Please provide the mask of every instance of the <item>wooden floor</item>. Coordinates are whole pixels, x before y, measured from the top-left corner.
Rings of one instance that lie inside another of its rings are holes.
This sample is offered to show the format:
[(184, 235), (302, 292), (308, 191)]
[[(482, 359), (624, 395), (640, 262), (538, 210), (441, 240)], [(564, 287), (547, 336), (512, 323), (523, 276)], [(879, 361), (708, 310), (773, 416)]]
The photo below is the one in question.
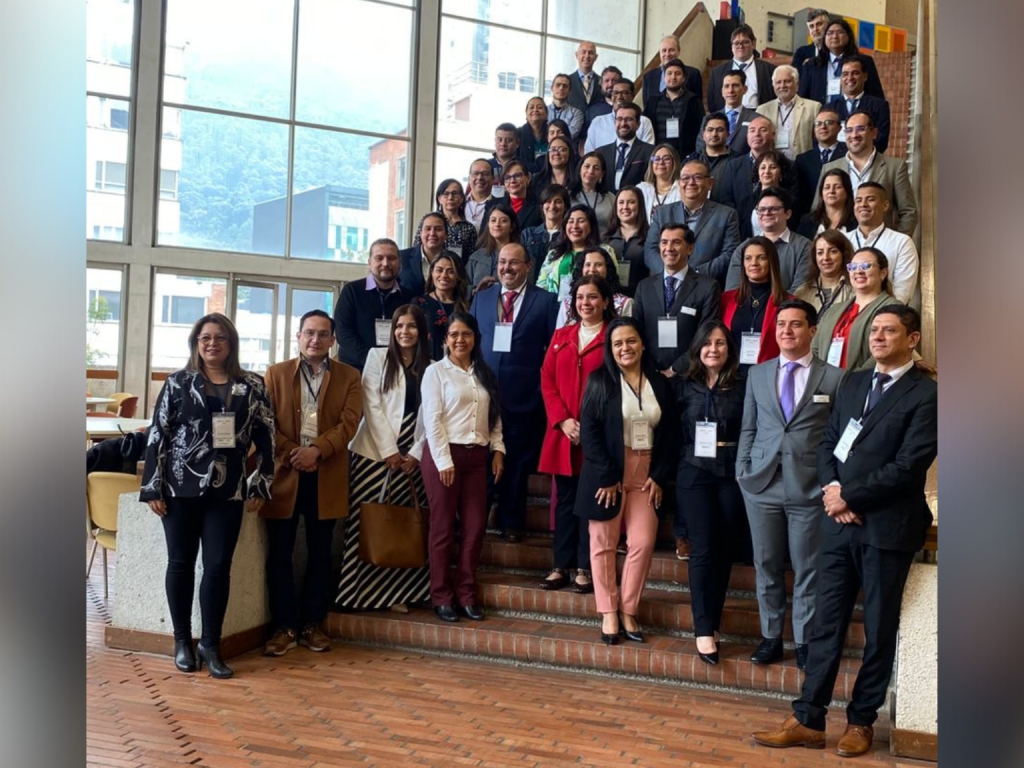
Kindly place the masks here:
[[(827, 751), (771, 750), (754, 745), (749, 732), (775, 726), (789, 713), (788, 703), (759, 697), (726, 695), (680, 687), (337, 644), (329, 653), (319, 654), (300, 648), (277, 660), (254, 652), (231, 660), (237, 676), (227, 681), (177, 672), (169, 658), (106, 649), (101, 638), (115, 594), (111, 568), (111, 601), (103, 599), (102, 569), (98, 561), (87, 584), (87, 765), (108, 768), (157, 768), (174, 765), (226, 768), (246, 766), (324, 768), (349, 766), (476, 766), (520, 768), (591, 766), (598, 768), (683, 766), (851, 766), (833, 751), (843, 726), (843, 712), (833, 714)], [(893, 759), (888, 755), (887, 728), (882, 725), (873, 751), (855, 764), (928, 767), (935, 764)]]

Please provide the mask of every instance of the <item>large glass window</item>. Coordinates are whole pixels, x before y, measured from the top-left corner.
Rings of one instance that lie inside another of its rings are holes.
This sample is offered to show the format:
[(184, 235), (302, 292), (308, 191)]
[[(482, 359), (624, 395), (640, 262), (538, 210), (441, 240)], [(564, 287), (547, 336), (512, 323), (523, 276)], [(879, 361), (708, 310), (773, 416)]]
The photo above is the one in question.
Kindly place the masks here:
[(89, 267), (86, 271), (86, 359), (87, 377), (99, 371), (114, 372), (118, 371), (121, 336), (123, 273), (121, 269), (96, 268)]

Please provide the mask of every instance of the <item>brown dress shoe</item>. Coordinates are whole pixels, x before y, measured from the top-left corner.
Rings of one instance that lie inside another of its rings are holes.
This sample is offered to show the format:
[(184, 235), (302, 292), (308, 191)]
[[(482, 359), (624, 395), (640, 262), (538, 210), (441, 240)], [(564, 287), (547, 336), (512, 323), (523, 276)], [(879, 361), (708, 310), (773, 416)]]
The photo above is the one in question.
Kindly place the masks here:
[(825, 732), (813, 730), (800, 723), (792, 714), (787, 718), (779, 729), (772, 731), (754, 732), (753, 737), (758, 744), (770, 747), (783, 748), (801, 746), (811, 749), (823, 749), (825, 745)]
[(264, 651), (265, 656), (279, 657), (284, 655), (290, 650), (296, 648), (297, 644), (295, 631), (290, 629), (278, 629), (266, 644)]
[(869, 751), (873, 740), (873, 727), (854, 725), (848, 725), (844, 734), (840, 739), (837, 746), (837, 753), (844, 757), (856, 757)]
[(308, 624), (303, 630), (297, 642), (313, 651), (321, 652), (330, 650), (330, 639), (314, 624)]
[(686, 538), (680, 537), (676, 539), (676, 555), (678, 560), (687, 560), (690, 558), (691, 550), (691, 546), (689, 542)]

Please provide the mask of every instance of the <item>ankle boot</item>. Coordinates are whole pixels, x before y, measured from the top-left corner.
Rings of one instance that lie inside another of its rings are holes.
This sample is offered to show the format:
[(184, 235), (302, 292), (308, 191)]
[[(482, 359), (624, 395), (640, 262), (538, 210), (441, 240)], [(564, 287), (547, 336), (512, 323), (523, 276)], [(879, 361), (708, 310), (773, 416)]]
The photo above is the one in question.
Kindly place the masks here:
[(198, 668), (201, 669), (204, 662), (207, 666), (210, 674), (213, 678), (223, 679), (231, 678), (233, 675), (233, 670), (222, 660), (218, 644), (205, 645), (201, 639), (197, 646), (198, 660)]
[(175, 645), (174, 662), (177, 669), (183, 672), (194, 672), (196, 669), (196, 657), (193, 648), (192, 639), (175, 641)]

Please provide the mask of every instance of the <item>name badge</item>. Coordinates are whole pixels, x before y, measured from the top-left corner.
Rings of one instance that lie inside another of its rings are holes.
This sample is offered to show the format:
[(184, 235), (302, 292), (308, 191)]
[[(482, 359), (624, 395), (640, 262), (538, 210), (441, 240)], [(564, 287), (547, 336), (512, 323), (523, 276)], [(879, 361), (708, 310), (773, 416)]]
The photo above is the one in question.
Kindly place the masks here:
[(813, 403), (822, 403), (826, 404), (830, 403), (830, 396), (827, 394), (813, 394)]
[(862, 425), (856, 420), (851, 418), (842, 436), (833, 451), (833, 455), (841, 462), (846, 462), (853, 443), (862, 429)]
[(669, 118), (666, 122), (666, 137), (670, 139), (677, 138), (679, 137), (680, 122), (678, 118)]
[(617, 270), (619, 281), (622, 286), (627, 286), (629, 283), (631, 266), (631, 262), (625, 259), (617, 263)]
[(696, 308), (691, 307), (687, 306), (681, 306), (679, 310), (680, 314), (683, 314), (691, 316), (696, 316), (697, 312)]
[(834, 337), (830, 345), (827, 357), (827, 362), (833, 366), (840, 367), (845, 341), (845, 337)]
[(315, 440), (319, 435), (318, 430), (318, 416), (316, 406), (306, 406), (304, 409), (302, 422), (301, 435)]
[(212, 418), (213, 436), (213, 447), (216, 449), (227, 449), (236, 447), (235, 421), (235, 417), (233, 412), (214, 413)]
[(711, 458), (716, 458), (717, 454), (717, 422), (697, 421), (695, 431), (694, 454), (695, 457)]
[(513, 323), (507, 323), (497, 322), (495, 325), (492, 351), (497, 352), (511, 352), (512, 331)]
[(790, 132), (790, 127), (781, 128), (777, 131), (775, 144), (775, 148), (781, 150), (790, 148), (791, 139)]
[(388, 346), (390, 342), (391, 328), (391, 321), (387, 319), (375, 319), (375, 346)]
[(493, 185), (491, 195), (495, 198), (501, 198), (505, 196), (505, 190), (503, 186)]
[(635, 450), (650, 450), (652, 446), (651, 443), (651, 431), (648, 419), (633, 417), (630, 422), (631, 438), (631, 447)]
[(760, 352), (761, 332), (744, 332), (741, 336), (741, 346), (739, 360), (740, 364), (756, 364)]
[(838, 96), (841, 94), (841, 79), (829, 79), (827, 86), (827, 95), (831, 97)]
[(676, 318), (668, 316), (658, 317), (658, 346), (661, 348), (676, 348), (678, 345), (678, 328)]
[(841, 124), (840, 132), (837, 136), (837, 142), (846, 143), (845, 124), (845, 120)]

